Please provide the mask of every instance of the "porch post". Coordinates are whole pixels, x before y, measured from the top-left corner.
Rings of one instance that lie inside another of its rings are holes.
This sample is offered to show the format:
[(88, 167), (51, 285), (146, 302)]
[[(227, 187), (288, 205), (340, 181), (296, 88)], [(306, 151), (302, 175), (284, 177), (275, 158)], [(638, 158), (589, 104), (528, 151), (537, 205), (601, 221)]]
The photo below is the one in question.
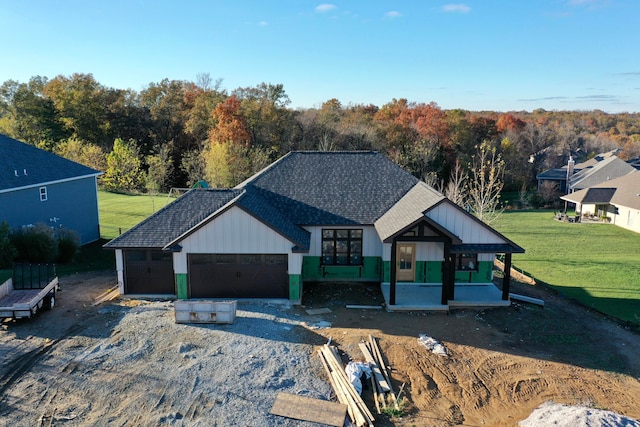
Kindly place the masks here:
[(444, 254), (442, 266), (442, 280), (441, 303), (443, 305), (447, 305), (448, 301), (448, 294), (449, 296), (448, 287), (449, 287), (451, 270), (450, 265), (450, 258), (451, 243), (447, 240), (445, 240), (444, 245)]
[(449, 287), (448, 300), (452, 300), (455, 299), (455, 283), (456, 259), (456, 255), (454, 254), (450, 254), (450, 261), (449, 266), (450, 270), (449, 279)]
[(394, 238), (391, 245), (390, 268), (390, 286), (389, 305), (396, 305), (396, 271), (397, 253), (396, 255), (397, 249), (397, 243), (395, 238)]
[(509, 296), (511, 276), (510, 272), (512, 264), (512, 253), (505, 253), (504, 271), (502, 291), (502, 300), (508, 300)]

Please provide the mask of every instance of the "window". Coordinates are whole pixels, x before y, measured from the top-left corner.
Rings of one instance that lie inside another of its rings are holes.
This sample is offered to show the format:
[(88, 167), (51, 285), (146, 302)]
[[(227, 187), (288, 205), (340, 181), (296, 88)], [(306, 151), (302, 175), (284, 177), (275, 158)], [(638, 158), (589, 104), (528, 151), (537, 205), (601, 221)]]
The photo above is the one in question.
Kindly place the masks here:
[(478, 271), (478, 254), (458, 254), (456, 262), (456, 270), (463, 271)]
[(362, 265), (362, 235), (363, 233), (361, 229), (322, 229), (322, 265), (346, 265), (344, 266)]
[(45, 187), (40, 187), (39, 190), (40, 197), (40, 201), (47, 201), (47, 188)]

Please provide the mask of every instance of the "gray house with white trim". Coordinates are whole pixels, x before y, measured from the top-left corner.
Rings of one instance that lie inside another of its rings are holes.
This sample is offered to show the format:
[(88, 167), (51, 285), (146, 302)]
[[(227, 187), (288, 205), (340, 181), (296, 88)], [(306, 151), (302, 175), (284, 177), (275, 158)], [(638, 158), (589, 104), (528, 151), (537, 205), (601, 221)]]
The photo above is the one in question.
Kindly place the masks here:
[[(122, 294), (145, 294), (174, 296), (178, 298), (283, 298), (300, 303), (304, 283), (329, 281), (338, 282), (352, 281), (381, 283), (390, 307), (396, 305), (399, 287), (428, 287), (437, 293), (436, 306), (445, 308), (459, 301), (465, 289), (491, 287), (495, 254), (504, 254), (508, 265), (512, 254), (525, 252), (522, 248), (471, 215), (379, 153), (362, 152), (291, 152), (233, 189), (193, 189), (104, 246), (115, 251), (118, 276)], [(498, 301), (508, 304), (509, 273)]]
[(42, 223), (55, 228), (63, 228), (73, 230), (78, 234), (82, 245), (96, 240), (100, 238), (97, 192), (97, 178), (100, 172), (33, 146), (0, 134), (0, 221), (6, 221), (12, 229)]

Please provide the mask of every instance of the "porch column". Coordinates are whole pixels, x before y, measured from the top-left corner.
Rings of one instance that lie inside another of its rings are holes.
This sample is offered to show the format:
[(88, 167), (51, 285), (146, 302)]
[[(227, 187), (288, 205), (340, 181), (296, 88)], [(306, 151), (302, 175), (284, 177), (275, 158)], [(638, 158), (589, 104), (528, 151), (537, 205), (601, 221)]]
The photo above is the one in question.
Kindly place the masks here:
[(396, 251), (397, 253), (397, 243), (395, 238), (394, 238), (391, 245), (390, 268), (390, 286), (389, 305), (396, 305), (396, 274), (397, 267), (396, 269), (397, 256)]
[(512, 253), (505, 253), (504, 271), (502, 291), (502, 300), (508, 300), (509, 296), (511, 276), (510, 272), (512, 264)]
[(449, 241), (444, 241), (444, 254), (442, 266), (442, 280), (441, 303), (443, 305), (447, 305), (449, 292), (448, 289), (450, 282), (450, 278), (451, 270), (450, 266), (451, 260), (451, 255), (450, 253), (451, 245)]
[(456, 254), (450, 254), (450, 258), (449, 269), (450, 267), (449, 279), (448, 300), (455, 300), (455, 292), (456, 258)]

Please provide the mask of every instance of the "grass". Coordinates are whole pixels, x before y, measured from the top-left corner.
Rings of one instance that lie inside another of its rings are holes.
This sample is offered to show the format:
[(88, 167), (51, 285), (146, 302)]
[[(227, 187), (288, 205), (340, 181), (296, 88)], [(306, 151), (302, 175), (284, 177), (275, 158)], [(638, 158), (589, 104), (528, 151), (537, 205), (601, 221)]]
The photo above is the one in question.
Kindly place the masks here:
[(547, 284), (561, 293), (603, 313), (640, 325), (640, 283), (637, 279), (640, 275), (640, 265), (637, 254), (640, 253), (640, 235), (610, 224), (588, 223), (567, 223), (554, 220), (552, 211), (544, 210), (534, 211), (505, 211), (493, 226), (507, 237), (526, 249), (526, 254), (514, 254), (513, 263), (516, 268), (523, 270), (538, 280)]
[(166, 205), (168, 201), (167, 195), (160, 195), (153, 197), (146, 195), (131, 195), (102, 191), (98, 191), (98, 201), (100, 216), (100, 221), (101, 237), (105, 239), (112, 239), (135, 225)]

